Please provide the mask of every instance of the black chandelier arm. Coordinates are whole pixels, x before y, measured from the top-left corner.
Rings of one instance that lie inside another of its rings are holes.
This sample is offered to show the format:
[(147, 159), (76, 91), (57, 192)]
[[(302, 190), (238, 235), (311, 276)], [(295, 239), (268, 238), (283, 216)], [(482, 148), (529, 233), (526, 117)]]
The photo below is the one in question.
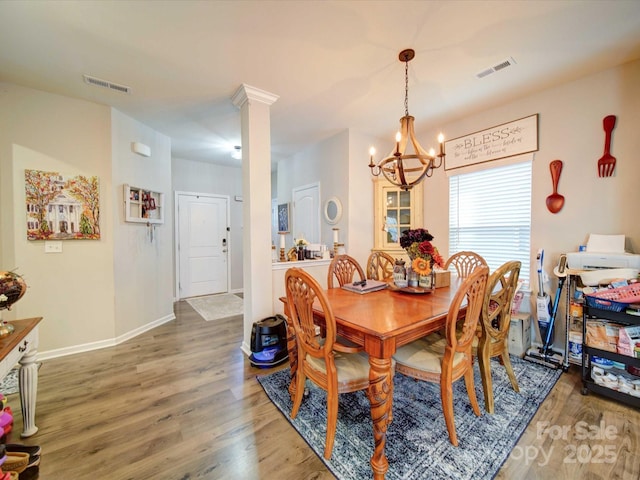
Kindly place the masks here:
[(425, 171), (425, 177), (430, 177), (433, 175), (434, 169), (433, 163), (430, 163), (430, 164)]

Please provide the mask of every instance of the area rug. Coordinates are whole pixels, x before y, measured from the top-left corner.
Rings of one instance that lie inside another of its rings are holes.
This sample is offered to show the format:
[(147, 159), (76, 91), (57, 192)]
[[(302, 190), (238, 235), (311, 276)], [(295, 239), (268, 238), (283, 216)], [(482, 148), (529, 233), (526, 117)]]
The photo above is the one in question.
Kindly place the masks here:
[(217, 295), (212, 295), (190, 298), (186, 300), (192, 308), (193, 308), (207, 321), (215, 320), (243, 314), (243, 299), (233, 294), (219, 294)]
[(13, 394), (19, 391), (18, 383), (18, 379), (19, 367), (15, 367), (10, 371), (0, 383), (0, 393), (4, 394), (5, 396)]
[[(506, 460), (541, 404), (562, 373), (512, 356), (512, 363), (520, 389), (520, 394), (513, 390), (503, 367), (496, 361), (492, 361), (495, 413), (491, 415), (485, 413), (481, 381), (477, 363), (474, 369), (476, 390), (482, 414), (479, 418), (472, 411), (462, 379), (454, 383), (454, 401), (455, 423), (459, 444), (457, 448), (450, 444), (443, 416), (438, 385), (417, 381), (400, 374), (394, 376), (393, 422), (388, 427), (385, 453), (389, 462), (386, 480), (448, 479), (463, 480), (492, 479)], [(326, 461), (323, 456), (326, 429), (326, 394), (308, 381), (310, 395), (304, 400), (295, 421), (289, 417), (292, 405), (288, 391), (290, 371), (282, 370), (272, 374), (257, 377), (268, 396), (334, 475), (340, 480), (373, 478), (369, 461), (373, 453), (373, 438), (368, 399), (363, 391), (340, 395), (337, 431), (331, 460)]]

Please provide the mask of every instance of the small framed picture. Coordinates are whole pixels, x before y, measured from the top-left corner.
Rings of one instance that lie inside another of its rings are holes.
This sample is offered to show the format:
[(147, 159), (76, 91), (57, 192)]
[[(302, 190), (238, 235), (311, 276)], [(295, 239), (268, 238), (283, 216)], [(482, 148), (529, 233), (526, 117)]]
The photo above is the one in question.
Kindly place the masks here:
[(277, 208), (278, 220), (278, 233), (280, 234), (285, 233), (289, 233), (290, 229), (290, 212), (289, 203), (285, 203), (283, 204), (279, 204)]

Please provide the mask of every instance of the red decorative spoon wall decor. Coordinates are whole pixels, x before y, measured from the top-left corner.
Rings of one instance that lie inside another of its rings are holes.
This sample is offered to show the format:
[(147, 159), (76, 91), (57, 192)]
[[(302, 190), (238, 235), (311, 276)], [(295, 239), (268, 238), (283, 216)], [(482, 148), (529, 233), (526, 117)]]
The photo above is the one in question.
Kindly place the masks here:
[(564, 204), (565, 198), (561, 195), (557, 193), (557, 190), (560, 176), (562, 171), (563, 163), (561, 160), (554, 160), (549, 165), (551, 174), (553, 189), (553, 193), (546, 198), (546, 204), (549, 211), (554, 214), (559, 212), (562, 208)]

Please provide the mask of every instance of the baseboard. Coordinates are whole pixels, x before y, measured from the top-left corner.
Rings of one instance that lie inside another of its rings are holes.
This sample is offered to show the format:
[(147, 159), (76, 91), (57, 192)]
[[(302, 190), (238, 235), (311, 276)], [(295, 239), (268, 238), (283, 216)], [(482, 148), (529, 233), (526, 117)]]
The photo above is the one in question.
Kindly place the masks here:
[(173, 313), (142, 326), (115, 338), (68, 347), (64, 348), (38, 352), (37, 358), (39, 362), (45, 360), (81, 353), (111, 347), (122, 343), (143, 333), (175, 319), (175, 315)]
[(244, 352), (246, 356), (250, 356), (252, 353), (250, 346), (244, 341), (243, 341), (241, 345), (241, 351), (243, 351)]

